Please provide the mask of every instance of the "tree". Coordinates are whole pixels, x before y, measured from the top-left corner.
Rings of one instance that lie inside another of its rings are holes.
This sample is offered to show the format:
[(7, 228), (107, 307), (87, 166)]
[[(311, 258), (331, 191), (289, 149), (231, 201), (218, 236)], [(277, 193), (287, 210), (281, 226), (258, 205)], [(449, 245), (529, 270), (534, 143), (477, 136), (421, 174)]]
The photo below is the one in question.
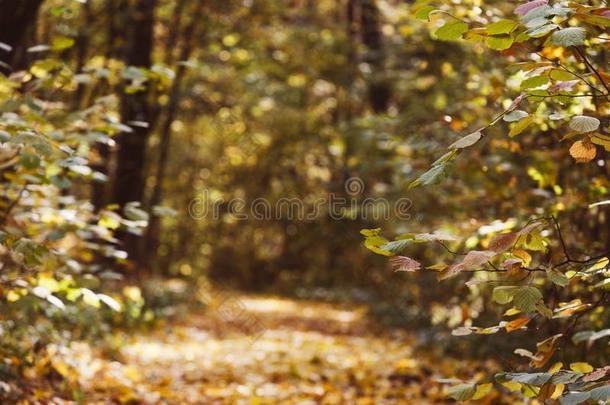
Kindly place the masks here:
[(21, 1), (3, 0), (0, 3), (0, 25), (2, 29), (0, 33), (0, 43), (4, 45), (0, 48), (0, 72), (5, 73), (22, 68), (25, 56), (25, 48), (27, 41), (27, 33), (32, 29), (37, 17), (38, 10), (44, 0), (25, 0)]
[[(121, 98), (120, 114), (122, 121), (130, 126), (130, 130), (120, 135), (118, 139), (117, 166), (114, 176), (114, 184), (112, 196), (112, 201), (124, 208), (128, 202), (143, 202), (144, 192), (145, 167), (147, 146), (150, 129), (151, 113), (149, 95), (149, 88), (146, 83), (145, 72), (151, 65), (151, 56), (153, 48), (153, 29), (156, 0), (138, 0), (133, 3), (131, 11), (128, 15), (126, 43), (124, 60), (127, 65), (133, 69), (134, 79), (137, 83), (134, 88), (126, 87)], [(138, 262), (141, 258), (137, 250), (137, 243), (134, 236), (125, 234), (124, 241), (134, 261)]]

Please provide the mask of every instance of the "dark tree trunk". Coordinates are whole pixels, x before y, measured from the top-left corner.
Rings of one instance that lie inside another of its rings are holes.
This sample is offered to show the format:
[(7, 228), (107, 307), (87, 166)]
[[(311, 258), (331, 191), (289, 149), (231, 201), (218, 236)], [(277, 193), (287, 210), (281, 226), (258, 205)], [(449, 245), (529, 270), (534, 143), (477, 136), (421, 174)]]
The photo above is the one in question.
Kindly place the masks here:
[(380, 28), (380, 15), (375, 0), (361, 0), (361, 12), (362, 40), (367, 49), (364, 60), (371, 67), (372, 73), (368, 89), (370, 103), (373, 110), (377, 113), (382, 113), (387, 110), (391, 94), (390, 86), (387, 79), (385, 69), (385, 52), (383, 46), (382, 34)]
[[(122, 122), (131, 126), (132, 132), (122, 133), (118, 138), (118, 144), (117, 165), (112, 196), (112, 201), (122, 206), (131, 201), (143, 201), (145, 174), (144, 169), (148, 137), (150, 132), (149, 127), (140, 124), (132, 125), (136, 121), (142, 123), (150, 122), (150, 110), (148, 90), (130, 94), (124, 93), (121, 99), (120, 112)], [(144, 68), (149, 68), (151, 64), (151, 55), (153, 47), (153, 34), (154, 12), (156, 0), (136, 0), (128, 15), (127, 30), (127, 40), (125, 50), (125, 63), (129, 66)], [(134, 236), (125, 234), (122, 238), (131, 257), (137, 264), (141, 260), (137, 251), (137, 242)]]
[[(105, 9), (107, 21), (106, 54), (108, 60), (124, 56), (125, 35), (124, 31), (118, 28), (126, 24), (126, 14), (127, 2), (124, 0), (106, 0)], [(95, 170), (105, 175), (110, 178), (110, 170), (111, 150), (110, 145), (103, 143), (96, 144), (97, 160), (94, 166)], [(92, 195), (92, 202), (98, 211), (108, 203), (109, 195), (109, 189), (108, 182), (97, 182), (93, 184)], [(107, 82), (103, 87), (103, 91), (110, 89), (110, 86)]]
[(12, 70), (16, 70), (23, 67), (18, 59), (19, 55), (23, 55), (27, 41), (25, 39), (30, 28), (35, 24), (39, 7), (44, 0), (0, 0), (0, 42), (10, 46), (12, 48), (10, 51), (0, 48), (0, 63), (1, 61), (0, 71), (4, 73), (8, 73)]

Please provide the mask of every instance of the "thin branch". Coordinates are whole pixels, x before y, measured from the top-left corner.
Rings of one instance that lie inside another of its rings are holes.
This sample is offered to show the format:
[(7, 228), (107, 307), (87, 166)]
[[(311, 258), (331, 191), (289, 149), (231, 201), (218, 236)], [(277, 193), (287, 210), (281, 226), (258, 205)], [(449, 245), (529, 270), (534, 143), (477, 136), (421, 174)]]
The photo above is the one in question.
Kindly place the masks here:
[[(595, 75), (602, 85), (606, 90), (607, 94), (606, 95), (608, 96), (610, 93), (610, 87), (607, 85), (599, 72), (591, 63), (587, 58), (585, 54), (581, 49), (577, 47), (573, 47), (584, 62), (585, 64), (591, 72)], [(606, 97), (608, 98), (610, 102), (610, 98)]]

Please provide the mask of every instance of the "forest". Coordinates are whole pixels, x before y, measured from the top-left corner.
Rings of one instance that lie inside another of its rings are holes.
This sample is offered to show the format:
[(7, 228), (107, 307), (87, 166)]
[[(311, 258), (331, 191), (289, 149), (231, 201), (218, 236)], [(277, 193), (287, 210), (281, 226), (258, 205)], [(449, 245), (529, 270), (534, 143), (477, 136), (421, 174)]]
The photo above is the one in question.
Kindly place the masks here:
[(606, 404), (610, 397), (610, 2), (601, 0), (0, 0), (0, 404), (357, 404)]

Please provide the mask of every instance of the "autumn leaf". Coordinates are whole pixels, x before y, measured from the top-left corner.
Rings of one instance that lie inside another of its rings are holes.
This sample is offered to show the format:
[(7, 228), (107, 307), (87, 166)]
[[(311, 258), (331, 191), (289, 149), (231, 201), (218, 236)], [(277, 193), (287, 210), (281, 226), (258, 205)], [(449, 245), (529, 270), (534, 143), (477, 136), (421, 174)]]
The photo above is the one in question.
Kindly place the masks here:
[(597, 152), (595, 147), (589, 139), (585, 137), (585, 139), (581, 141), (577, 141), (571, 146), (569, 151), (571, 156), (579, 163), (586, 163), (592, 161), (596, 156)]
[(408, 257), (404, 256), (397, 256), (389, 259), (390, 262), (395, 272), (413, 272), (421, 268), (421, 264), (417, 261)]
[(510, 333), (511, 332), (513, 331), (521, 328), (529, 323), (530, 319), (526, 317), (522, 317), (511, 321), (506, 324), (505, 327), (506, 331)]
[(489, 244), (489, 249), (494, 252), (501, 253), (511, 248), (517, 240), (518, 236), (517, 234), (511, 232), (505, 233), (497, 235), (493, 237)]
[(461, 263), (464, 268), (474, 268), (478, 267), (483, 264), (487, 263), (490, 259), (496, 256), (496, 252), (490, 251), (469, 251)]

